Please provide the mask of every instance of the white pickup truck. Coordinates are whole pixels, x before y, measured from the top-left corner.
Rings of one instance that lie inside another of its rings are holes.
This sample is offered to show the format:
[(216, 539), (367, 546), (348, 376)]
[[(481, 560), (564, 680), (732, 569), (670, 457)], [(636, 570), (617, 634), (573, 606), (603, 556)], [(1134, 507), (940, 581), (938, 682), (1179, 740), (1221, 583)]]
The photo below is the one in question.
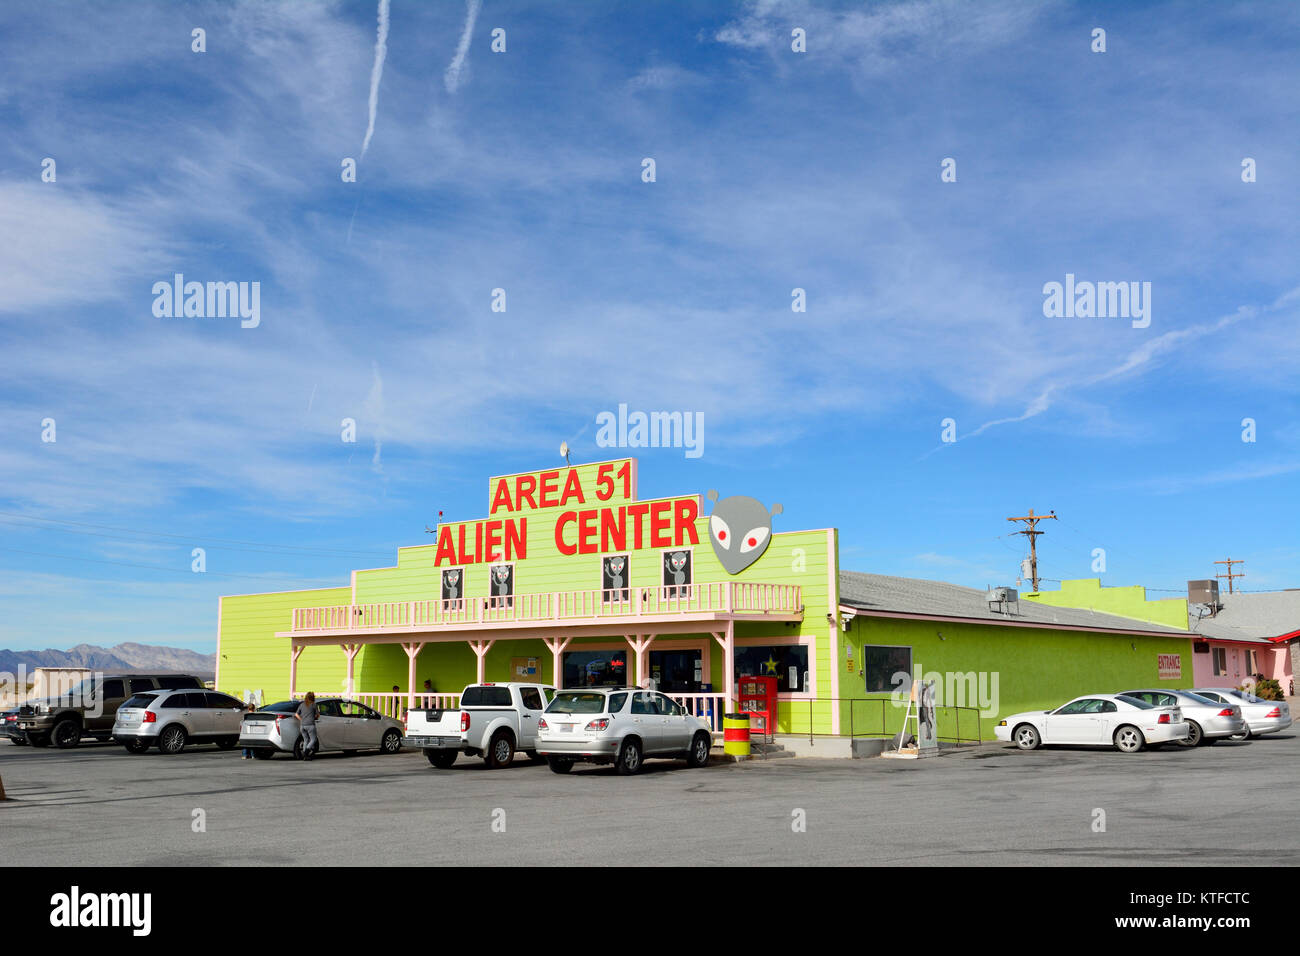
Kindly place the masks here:
[(490, 768), (500, 768), (510, 765), (516, 751), (524, 751), (533, 761), (542, 762), (535, 754), (538, 721), (555, 694), (555, 688), (547, 685), (511, 682), (471, 684), (462, 691), (459, 707), (452, 709), (413, 709), (409, 711), (403, 745), (423, 750), (430, 764), (441, 769), (450, 768), (460, 753), (482, 757)]

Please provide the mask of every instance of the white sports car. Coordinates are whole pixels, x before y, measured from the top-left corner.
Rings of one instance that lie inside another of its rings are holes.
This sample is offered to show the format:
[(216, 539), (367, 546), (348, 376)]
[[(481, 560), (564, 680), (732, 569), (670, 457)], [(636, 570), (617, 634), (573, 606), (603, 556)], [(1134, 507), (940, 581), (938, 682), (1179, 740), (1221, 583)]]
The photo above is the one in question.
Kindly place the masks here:
[(1177, 706), (1154, 706), (1142, 700), (1122, 695), (1098, 694), (1075, 699), (1052, 711), (1019, 713), (1002, 719), (995, 729), (997, 740), (1013, 742), (1022, 750), (1032, 750), (1042, 745), (1113, 746), (1125, 753), (1137, 752), (1147, 745), (1157, 745), (1182, 740), (1188, 736), (1190, 728)]

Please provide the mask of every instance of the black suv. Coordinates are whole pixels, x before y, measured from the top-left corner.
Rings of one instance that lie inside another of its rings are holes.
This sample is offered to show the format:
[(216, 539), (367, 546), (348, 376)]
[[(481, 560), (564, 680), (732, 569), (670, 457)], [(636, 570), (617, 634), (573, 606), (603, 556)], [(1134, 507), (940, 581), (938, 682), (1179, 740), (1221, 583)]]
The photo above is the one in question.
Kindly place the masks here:
[(37, 747), (45, 747), (52, 743), (59, 748), (75, 747), (86, 734), (102, 741), (110, 740), (117, 710), (130, 697), (138, 693), (163, 689), (203, 689), (203, 682), (194, 675), (165, 675), (127, 674), (89, 677), (62, 695), (41, 700), (30, 701), (18, 709), (17, 728), (29, 743)]

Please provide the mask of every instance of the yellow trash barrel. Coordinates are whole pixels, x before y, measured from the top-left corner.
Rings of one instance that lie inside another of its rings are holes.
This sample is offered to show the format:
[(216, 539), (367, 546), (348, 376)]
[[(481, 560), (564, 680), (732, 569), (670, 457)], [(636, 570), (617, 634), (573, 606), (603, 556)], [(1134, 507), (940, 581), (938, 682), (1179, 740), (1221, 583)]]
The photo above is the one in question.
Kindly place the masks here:
[(724, 736), (724, 754), (735, 757), (746, 758), (750, 756), (750, 717), (748, 713), (739, 713), (735, 714), (724, 714), (723, 722)]

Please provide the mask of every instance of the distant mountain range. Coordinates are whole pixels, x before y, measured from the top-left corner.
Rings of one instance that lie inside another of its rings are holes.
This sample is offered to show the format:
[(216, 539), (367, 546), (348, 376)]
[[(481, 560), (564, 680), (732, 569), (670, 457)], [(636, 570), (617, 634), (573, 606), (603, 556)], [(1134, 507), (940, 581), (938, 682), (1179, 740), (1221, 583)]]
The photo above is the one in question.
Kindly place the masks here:
[(108, 648), (86, 644), (81, 644), (66, 650), (16, 651), (0, 648), (0, 672), (16, 673), (22, 664), (29, 672), (36, 667), (79, 667), (101, 672), (144, 672), (185, 673), (209, 679), (215, 675), (216, 654), (203, 654), (187, 649), (127, 642)]

